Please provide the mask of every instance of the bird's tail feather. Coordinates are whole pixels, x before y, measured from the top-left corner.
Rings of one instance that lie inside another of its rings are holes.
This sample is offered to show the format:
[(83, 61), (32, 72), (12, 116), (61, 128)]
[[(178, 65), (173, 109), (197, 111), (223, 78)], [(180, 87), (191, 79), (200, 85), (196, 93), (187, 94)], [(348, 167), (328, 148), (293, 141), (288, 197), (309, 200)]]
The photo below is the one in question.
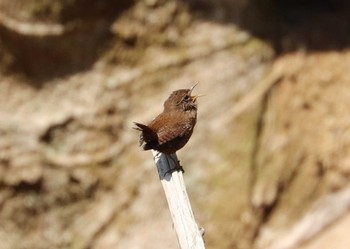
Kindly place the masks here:
[(138, 127), (132, 127), (135, 129), (141, 131), (147, 131), (151, 132), (151, 131), (153, 132), (148, 126), (140, 123), (134, 122), (134, 124)]
[(139, 123), (135, 122), (133, 123), (137, 126), (132, 128), (141, 131), (140, 140), (140, 146), (145, 142), (146, 144), (142, 147), (146, 150), (150, 149), (150, 147), (148, 143), (154, 143), (158, 138), (156, 133), (150, 128), (146, 125)]

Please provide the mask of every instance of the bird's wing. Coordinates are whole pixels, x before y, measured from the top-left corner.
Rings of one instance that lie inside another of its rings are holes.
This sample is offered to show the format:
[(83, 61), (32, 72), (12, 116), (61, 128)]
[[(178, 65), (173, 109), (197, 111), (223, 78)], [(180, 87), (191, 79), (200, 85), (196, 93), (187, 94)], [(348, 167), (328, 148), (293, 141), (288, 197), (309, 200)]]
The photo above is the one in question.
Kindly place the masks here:
[(163, 144), (176, 138), (184, 136), (186, 132), (188, 132), (190, 128), (190, 124), (175, 122), (177, 123), (168, 124), (164, 125), (158, 129), (158, 133), (157, 131), (159, 145)]

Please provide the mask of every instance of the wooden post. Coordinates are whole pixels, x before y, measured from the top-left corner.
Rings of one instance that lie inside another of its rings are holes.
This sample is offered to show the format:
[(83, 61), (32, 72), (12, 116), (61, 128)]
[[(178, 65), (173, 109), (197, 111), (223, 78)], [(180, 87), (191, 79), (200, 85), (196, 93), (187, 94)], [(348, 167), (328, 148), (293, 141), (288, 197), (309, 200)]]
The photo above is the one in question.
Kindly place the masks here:
[(195, 220), (187, 193), (183, 178), (183, 173), (178, 171), (173, 171), (175, 172), (164, 174), (170, 170), (175, 168), (178, 160), (176, 154), (173, 154), (169, 156), (160, 152), (153, 150), (154, 159), (158, 170), (159, 175), (167, 200), (180, 247), (182, 249), (205, 249), (205, 245), (203, 237), (204, 233), (204, 230), (199, 228)]

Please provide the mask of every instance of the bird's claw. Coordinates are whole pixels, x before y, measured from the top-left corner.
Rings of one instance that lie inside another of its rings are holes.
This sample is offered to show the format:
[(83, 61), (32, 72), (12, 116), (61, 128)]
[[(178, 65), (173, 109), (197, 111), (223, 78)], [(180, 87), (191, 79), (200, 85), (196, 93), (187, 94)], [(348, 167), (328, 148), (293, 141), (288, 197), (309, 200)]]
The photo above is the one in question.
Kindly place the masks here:
[(180, 172), (185, 173), (184, 169), (183, 168), (180, 164), (177, 164), (179, 165), (174, 168), (167, 170), (163, 175), (164, 178), (167, 174), (171, 174), (176, 171), (182, 171)]

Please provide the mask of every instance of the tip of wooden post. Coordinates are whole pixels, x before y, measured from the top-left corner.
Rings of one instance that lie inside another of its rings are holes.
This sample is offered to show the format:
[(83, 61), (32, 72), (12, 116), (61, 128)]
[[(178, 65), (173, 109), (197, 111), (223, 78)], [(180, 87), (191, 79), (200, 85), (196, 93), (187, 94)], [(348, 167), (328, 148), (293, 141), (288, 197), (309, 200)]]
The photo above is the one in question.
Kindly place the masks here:
[(178, 167), (178, 159), (176, 154), (175, 153), (170, 155), (165, 154), (154, 150), (152, 150), (153, 155), (155, 160), (160, 180), (167, 180), (169, 181), (173, 173), (178, 173), (182, 174), (182, 172), (177, 171)]
[(152, 151), (162, 185), (167, 199), (173, 222), (180, 246), (180, 248), (188, 248), (205, 249), (205, 243), (203, 237), (204, 233), (204, 228), (199, 228), (195, 220), (185, 186), (183, 176), (181, 171), (177, 171), (179, 168), (179, 163), (176, 154), (167, 155), (154, 150)]

